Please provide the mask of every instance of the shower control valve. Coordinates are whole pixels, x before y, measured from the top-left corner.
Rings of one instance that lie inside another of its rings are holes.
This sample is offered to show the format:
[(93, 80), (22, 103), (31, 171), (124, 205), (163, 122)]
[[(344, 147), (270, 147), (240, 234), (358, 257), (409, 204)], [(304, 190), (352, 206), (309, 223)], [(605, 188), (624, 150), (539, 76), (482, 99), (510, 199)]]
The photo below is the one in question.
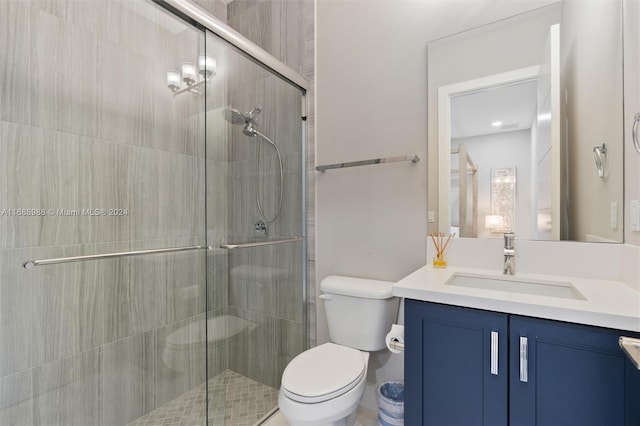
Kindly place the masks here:
[(261, 236), (266, 237), (268, 232), (267, 224), (263, 221), (259, 220), (255, 222), (255, 234)]

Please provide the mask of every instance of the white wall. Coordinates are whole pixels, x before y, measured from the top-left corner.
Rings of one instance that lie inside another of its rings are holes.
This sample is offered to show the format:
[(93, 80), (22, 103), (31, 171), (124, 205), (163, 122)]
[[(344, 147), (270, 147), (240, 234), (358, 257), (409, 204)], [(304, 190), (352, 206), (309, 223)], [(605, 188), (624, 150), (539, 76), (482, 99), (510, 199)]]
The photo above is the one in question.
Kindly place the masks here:
[[(622, 22), (621, 1), (583, 0), (564, 0), (560, 30), (562, 94), (561, 111), (564, 132), (568, 135), (568, 153), (569, 185), (568, 189), (569, 223), (569, 240), (587, 241), (587, 234), (610, 240), (623, 241), (622, 210), (624, 172), (622, 167), (624, 127), (622, 113)], [(593, 155), (593, 147), (607, 142), (607, 149), (604, 180), (598, 176)], [(610, 205), (614, 202), (618, 203), (617, 228), (613, 230), (610, 225)]]
[[(330, 171), (317, 175), (317, 282), (329, 274), (343, 274), (396, 281), (424, 264), (427, 232), (427, 43), (432, 40), (554, 2), (547, 0), (459, 0), (455, 1), (337, 0), (318, 0), (316, 8), (317, 165), (395, 155), (418, 154), (422, 160), (417, 164), (399, 163)], [(376, 353), (370, 364), (370, 381), (403, 376), (402, 356)], [(322, 305), (318, 303), (318, 344), (328, 340)], [(432, 152), (433, 157), (437, 162), (437, 152)], [(437, 193), (429, 195), (437, 201)]]
[[(516, 198), (514, 220), (514, 232), (520, 239), (531, 239), (531, 200), (530, 196), (531, 180), (531, 163), (530, 159), (531, 147), (531, 130), (522, 130), (473, 137), (453, 139), (451, 143), (452, 148), (456, 148), (461, 143), (465, 144), (471, 158), (478, 167), (478, 238), (502, 238), (503, 233), (493, 233), (485, 227), (485, 216), (491, 214), (491, 172), (497, 168), (516, 168)], [(458, 168), (457, 155), (452, 157), (452, 168)], [(452, 191), (452, 205), (457, 198), (457, 189), (454, 196)]]
[[(623, 4), (624, 16), (624, 48), (625, 60), (624, 65), (625, 109), (625, 150), (625, 242), (636, 245), (640, 245), (640, 232), (631, 231), (630, 212), (630, 201), (640, 199), (640, 156), (635, 150), (633, 146), (631, 132), (634, 116), (640, 109), (640, 60), (640, 2), (636, 0), (624, 0)], [(636, 258), (636, 264), (640, 264), (640, 260)]]

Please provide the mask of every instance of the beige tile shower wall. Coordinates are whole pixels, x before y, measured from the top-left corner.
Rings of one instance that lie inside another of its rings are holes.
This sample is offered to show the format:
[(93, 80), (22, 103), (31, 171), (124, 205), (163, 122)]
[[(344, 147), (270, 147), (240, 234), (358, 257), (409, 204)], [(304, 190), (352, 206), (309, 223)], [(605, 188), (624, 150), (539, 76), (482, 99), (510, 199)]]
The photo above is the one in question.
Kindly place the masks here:
[[(198, 336), (205, 309), (205, 253), (192, 252), (46, 266), (27, 271), (21, 267), (26, 260), (199, 244), (204, 242), (204, 120), (202, 98), (187, 96), (174, 98), (166, 87), (166, 70), (178, 68), (183, 60), (195, 61), (201, 47), (198, 34), (146, 1), (0, 1), (0, 152), (0, 209), (55, 209), (55, 214), (27, 217), (8, 214), (0, 216), (0, 384), (0, 424), (125, 424), (205, 380), (202, 345), (185, 352), (183, 359), (172, 358), (166, 340), (171, 332), (193, 323)], [(94, 208), (128, 208), (124, 216), (76, 216), (75, 210)], [(226, 304), (225, 292), (213, 298)], [(211, 252), (212, 267), (221, 259)], [(72, 216), (61, 215), (57, 209), (68, 211)]]

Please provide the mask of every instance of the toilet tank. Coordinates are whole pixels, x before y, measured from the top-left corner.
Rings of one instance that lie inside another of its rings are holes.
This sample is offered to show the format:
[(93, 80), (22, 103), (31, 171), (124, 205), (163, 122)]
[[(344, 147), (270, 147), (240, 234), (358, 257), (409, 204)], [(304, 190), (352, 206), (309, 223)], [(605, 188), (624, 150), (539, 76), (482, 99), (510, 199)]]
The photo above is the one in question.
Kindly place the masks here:
[(332, 275), (323, 279), (320, 285), (321, 293), (331, 341), (338, 344), (365, 351), (373, 351), (385, 349), (385, 337), (391, 326), (397, 320), (399, 301), (397, 297), (392, 296), (392, 282)]

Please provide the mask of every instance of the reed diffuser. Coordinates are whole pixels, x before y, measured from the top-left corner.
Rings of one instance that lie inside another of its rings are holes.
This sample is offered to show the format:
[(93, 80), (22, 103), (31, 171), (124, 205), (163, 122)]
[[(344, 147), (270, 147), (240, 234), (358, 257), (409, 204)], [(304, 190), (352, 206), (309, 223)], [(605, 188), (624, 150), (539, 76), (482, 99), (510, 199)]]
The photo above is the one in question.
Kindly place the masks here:
[(445, 241), (444, 233), (440, 232), (436, 233), (431, 233), (430, 235), (434, 245), (436, 249), (436, 255), (433, 259), (433, 268), (447, 268), (447, 262), (445, 256), (445, 251), (452, 238), (455, 237), (455, 233), (448, 236)]

